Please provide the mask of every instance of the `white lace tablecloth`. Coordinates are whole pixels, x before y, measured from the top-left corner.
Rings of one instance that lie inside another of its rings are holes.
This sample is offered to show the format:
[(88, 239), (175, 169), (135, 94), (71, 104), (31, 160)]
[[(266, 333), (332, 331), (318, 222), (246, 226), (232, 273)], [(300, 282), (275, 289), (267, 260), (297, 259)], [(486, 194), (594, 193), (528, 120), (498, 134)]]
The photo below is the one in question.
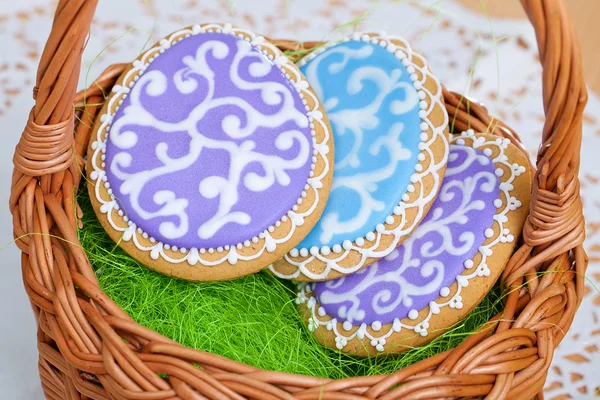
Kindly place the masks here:
[[(540, 142), (543, 120), (541, 78), (534, 33), (526, 20), (491, 20), (472, 13), (450, 1), (424, 2), (382, 1), (358, 25), (357, 30), (375, 30), (404, 36), (427, 57), (434, 72), (447, 87), (485, 102), (491, 112), (514, 128), (521, 136), (530, 154), (534, 155)], [(371, 1), (345, 0), (101, 0), (82, 68), (81, 87), (90, 82), (110, 63), (130, 61), (147, 45), (178, 28), (196, 23), (215, 21), (229, 21), (271, 37), (316, 40), (336, 38), (357, 28), (333, 29), (361, 16), (375, 4)], [(592, 93), (584, 118), (581, 178), (587, 225), (587, 248), (590, 258), (586, 296), (570, 331), (557, 350), (547, 381), (546, 394), (549, 399), (588, 399), (600, 394), (600, 293), (596, 288), (600, 288), (600, 199), (600, 99)], [(56, 0), (0, 0), (0, 124), (3, 128), (3, 141), (0, 147), (0, 180), (4, 189), (0, 193), (0, 203), (7, 205), (12, 165), (12, 153), (32, 104), (32, 91), (38, 61), (49, 31)], [(20, 257), (15, 245), (7, 245), (0, 255), (0, 314), (3, 325), (0, 330), (0, 399), (37, 399), (43, 397), (37, 378), (37, 353), (33, 315), (21, 284)], [(9, 244), (12, 239), (10, 216), (5, 205), (0, 214), (0, 245)]]

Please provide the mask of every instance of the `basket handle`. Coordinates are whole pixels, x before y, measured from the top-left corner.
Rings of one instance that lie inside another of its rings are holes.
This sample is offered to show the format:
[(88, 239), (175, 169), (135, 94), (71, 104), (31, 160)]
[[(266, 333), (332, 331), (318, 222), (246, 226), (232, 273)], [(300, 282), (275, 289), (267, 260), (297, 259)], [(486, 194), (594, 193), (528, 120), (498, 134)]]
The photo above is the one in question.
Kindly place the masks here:
[(33, 94), (35, 103), (21, 138), (15, 150), (14, 163), (17, 171), (30, 176), (45, 176), (62, 172), (73, 164), (74, 101), (80, 72), (82, 54), (86, 44), (97, 0), (60, 0), (56, 10), (51, 31), (40, 60)]
[(587, 91), (583, 76), (579, 43), (562, 1), (550, 0), (520, 0), (535, 30), (543, 72), (543, 97), (545, 117), (542, 139), (537, 158), (538, 174), (537, 183), (540, 189), (563, 192), (568, 183), (577, 175), (579, 170), (582, 133), (582, 118), (587, 99)]
[[(562, 1), (550, 0), (520, 0), (535, 29), (543, 71), (543, 98), (546, 117), (542, 140), (537, 159), (537, 183), (540, 189), (562, 192), (566, 186), (578, 173), (582, 132), (582, 117), (587, 98), (586, 86), (583, 79), (579, 46)], [(77, 87), (83, 50), (85, 46), (97, 0), (61, 0), (58, 5), (51, 32), (40, 61), (34, 95), (36, 101), (23, 135), (24, 139), (19, 143), (15, 156), (15, 165), (18, 170), (28, 175), (43, 175), (55, 173), (67, 168), (72, 160), (58, 157), (56, 153), (71, 153), (73, 124), (73, 102)], [(43, 159), (33, 152), (40, 145), (53, 147), (54, 151), (44, 152), (48, 156)]]

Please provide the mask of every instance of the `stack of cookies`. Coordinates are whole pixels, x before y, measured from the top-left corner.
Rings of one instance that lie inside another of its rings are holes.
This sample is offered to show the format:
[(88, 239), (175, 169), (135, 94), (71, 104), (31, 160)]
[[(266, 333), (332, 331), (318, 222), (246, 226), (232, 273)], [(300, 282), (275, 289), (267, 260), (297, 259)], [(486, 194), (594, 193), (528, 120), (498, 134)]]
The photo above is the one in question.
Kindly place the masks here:
[(299, 282), (297, 302), (309, 328), (323, 345), (359, 356), (397, 353), (428, 342), (468, 314), (494, 285), (511, 255), (527, 215), (531, 181), (528, 157), (506, 139), (470, 130), (451, 134), (440, 83), (428, 68), (426, 61), (401, 38), (373, 33), (355, 34), (341, 41), (323, 44), (295, 63), (265, 38), (227, 24), (204, 24), (178, 30), (156, 44), (128, 66), (109, 95), (94, 130), (87, 157), (88, 190), (98, 217), (111, 238), (133, 257), (160, 273), (193, 281), (230, 280), (266, 269), (275, 276)]

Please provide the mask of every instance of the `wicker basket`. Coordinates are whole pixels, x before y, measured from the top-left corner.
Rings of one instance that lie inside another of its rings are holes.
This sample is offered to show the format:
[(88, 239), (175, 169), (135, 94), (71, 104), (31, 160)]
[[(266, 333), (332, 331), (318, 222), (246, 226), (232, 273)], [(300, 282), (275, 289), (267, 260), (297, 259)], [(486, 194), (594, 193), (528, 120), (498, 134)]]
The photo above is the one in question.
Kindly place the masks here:
[[(77, 235), (79, 212), (73, 194), (79, 186), (83, 159), (95, 115), (100, 111), (104, 91), (109, 91), (125, 65), (111, 66), (87, 92), (76, 94), (81, 59), (97, 0), (60, 0), (52, 30), (41, 59), (34, 94), (36, 102), (16, 150), (10, 204), (14, 222), (14, 235), (22, 254), (23, 281), (38, 322), (39, 370), (45, 395), (50, 399), (294, 399), (409, 399), (475, 397), (526, 399), (540, 396), (553, 353), (569, 327), (582, 298), (587, 258), (582, 245), (585, 236), (578, 177), (583, 111), (587, 97), (581, 70), (579, 48), (562, 3), (557, 0), (521, 0), (535, 28), (543, 67), (544, 104), (546, 119), (538, 157), (530, 210), (523, 234), (523, 243), (515, 253), (501, 279), (505, 287), (514, 289), (506, 299), (505, 311), (457, 347), (386, 376), (357, 377), (338, 381), (265, 371), (201, 351), (189, 349), (139, 325), (102, 292)], [(518, 143), (518, 137), (502, 123), (490, 117), (485, 108), (457, 94), (444, 91), (446, 106), (455, 130), (490, 131)], [(280, 41), (281, 48), (296, 48), (295, 42)]]

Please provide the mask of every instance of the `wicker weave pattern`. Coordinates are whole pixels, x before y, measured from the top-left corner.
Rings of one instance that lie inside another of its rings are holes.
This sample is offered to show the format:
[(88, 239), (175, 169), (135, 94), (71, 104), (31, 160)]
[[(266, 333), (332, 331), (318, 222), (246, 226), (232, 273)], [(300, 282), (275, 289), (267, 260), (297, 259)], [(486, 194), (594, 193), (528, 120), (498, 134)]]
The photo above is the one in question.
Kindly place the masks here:
[[(84, 93), (75, 94), (83, 50), (97, 0), (59, 0), (52, 31), (41, 59), (34, 96), (37, 101), (16, 150), (10, 207), (14, 222), (14, 234), (22, 254), (23, 280), (38, 322), (39, 368), (44, 392), (48, 399), (295, 399), (414, 399), (486, 396), (491, 399), (507, 398), (526, 399), (540, 395), (554, 350), (567, 331), (583, 296), (583, 279), (588, 260), (582, 246), (585, 234), (577, 174), (582, 132), (582, 115), (587, 96), (581, 70), (579, 47), (560, 0), (521, 0), (536, 30), (542, 64), (546, 121), (538, 158), (530, 212), (523, 235), (523, 243), (512, 258), (501, 280), (506, 288), (515, 288), (506, 299), (505, 311), (458, 347), (386, 376), (357, 377), (338, 381), (264, 371), (204, 352), (188, 349), (133, 322), (98, 286), (93, 270), (76, 236), (80, 213), (73, 197), (80, 181), (83, 159), (94, 118), (102, 106), (104, 91), (110, 89), (125, 66), (113, 65)], [(457, 94), (445, 91), (446, 106), (456, 131), (469, 128), (506, 137), (519, 144), (518, 136), (502, 123), (491, 118), (485, 108)], [(297, 48), (295, 42), (279, 41), (280, 48)]]

